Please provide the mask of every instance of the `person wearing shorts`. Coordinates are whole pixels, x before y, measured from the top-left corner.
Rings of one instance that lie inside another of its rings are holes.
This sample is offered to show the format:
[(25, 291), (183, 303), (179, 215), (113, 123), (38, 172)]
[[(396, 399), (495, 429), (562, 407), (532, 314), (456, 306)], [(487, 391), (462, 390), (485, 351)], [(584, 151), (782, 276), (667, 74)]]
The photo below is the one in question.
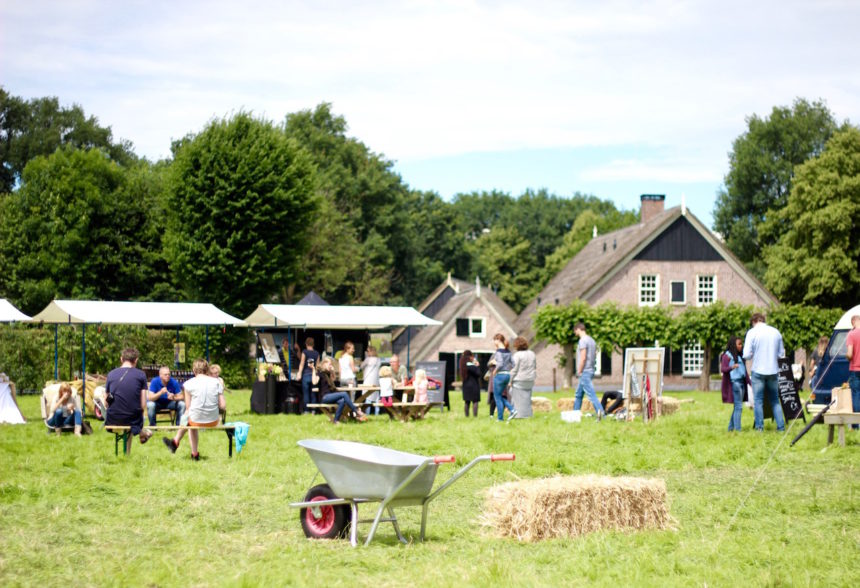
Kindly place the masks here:
[[(223, 393), (223, 386), (220, 380), (209, 375), (209, 365), (204, 359), (198, 359), (193, 362), (192, 370), (195, 376), (183, 384), (189, 427), (217, 427), (220, 422), (220, 411), (226, 409), (226, 404)], [(192, 460), (199, 461), (198, 442), (198, 430), (193, 428), (189, 429), (181, 428), (173, 439), (164, 436), (163, 441), (173, 454), (177, 450), (182, 438), (187, 430), (189, 434)]]

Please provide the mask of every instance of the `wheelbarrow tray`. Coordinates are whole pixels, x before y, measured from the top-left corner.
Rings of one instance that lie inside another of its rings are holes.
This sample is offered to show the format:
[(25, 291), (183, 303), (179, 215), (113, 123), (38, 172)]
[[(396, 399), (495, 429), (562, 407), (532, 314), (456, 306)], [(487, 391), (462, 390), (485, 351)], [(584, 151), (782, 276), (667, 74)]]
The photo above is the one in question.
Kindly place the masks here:
[[(376, 446), (349, 441), (333, 440), (302, 440), (297, 443), (306, 450), (334, 493), (340, 498), (374, 501), (379, 501), (390, 498), (399, 485), (421, 465), (427, 461), (428, 457)], [(420, 504), (431, 492), (439, 464), (430, 463), (389, 503), (393, 505)]]

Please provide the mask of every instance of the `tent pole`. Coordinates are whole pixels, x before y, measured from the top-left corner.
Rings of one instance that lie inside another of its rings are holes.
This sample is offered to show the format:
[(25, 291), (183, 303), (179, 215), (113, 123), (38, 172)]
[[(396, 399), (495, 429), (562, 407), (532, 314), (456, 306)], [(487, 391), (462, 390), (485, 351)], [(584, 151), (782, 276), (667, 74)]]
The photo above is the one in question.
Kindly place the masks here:
[(410, 361), (410, 349), (411, 335), (411, 331), (410, 327), (407, 327), (407, 360), (406, 364), (407, 370), (409, 369)]
[(290, 352), (292, 348), (291, 335), (291, 327), (288, 326), (287, 339), (287, 351), (285, 355), (287, 362), (287, 380), (289, 383), (291, 376), (291, 357)]
[(81, 410), (82, 416), (84, 416), (86, 407), (85, 401), (86, 395), (86, 323), (83, 323), (82, 336), (82, 387)]
[(55, 326), (55, 335), (54, 339), (55, 339), (54, 368), (54, 380), (59, 380), (58, 369), (58, 322)]
[(175, 367), (178, 371), (180, 365), (179, 358), (178, 348), (179, 340), (179, 328), (177, 325), (176, 332), (176, 336), (175, 341), (177, 346), (177, 350), (175, 354), (174, 355)]
[(209, 327), (207, 324), (205, 328), (206, 338), (206, 359), (208, 363), (210, 361), (209, 344)]

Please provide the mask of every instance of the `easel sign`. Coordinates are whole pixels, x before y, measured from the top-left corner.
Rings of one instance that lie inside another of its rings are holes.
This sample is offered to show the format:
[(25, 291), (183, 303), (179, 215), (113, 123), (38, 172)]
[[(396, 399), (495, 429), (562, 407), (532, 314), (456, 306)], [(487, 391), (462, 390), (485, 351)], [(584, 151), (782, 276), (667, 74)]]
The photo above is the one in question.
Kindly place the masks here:
[(661, 347), (652, 348), (626, 348), (625, 353), (623, 388), (623, 395), (629, 421), (632, 417), (632, 407), (634, 400), (641, 404), (643, 419), (645, 423), (660, 416), (662, 406), (659, 400), (662, 396), (663, 374), (665, 355), (665, 348)]

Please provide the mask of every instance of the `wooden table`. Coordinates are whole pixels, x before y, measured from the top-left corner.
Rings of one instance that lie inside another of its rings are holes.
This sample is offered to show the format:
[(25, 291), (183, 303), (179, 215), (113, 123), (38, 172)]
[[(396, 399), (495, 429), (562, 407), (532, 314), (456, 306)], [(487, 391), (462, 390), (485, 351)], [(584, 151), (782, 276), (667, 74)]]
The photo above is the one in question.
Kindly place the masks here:
[[(339, 392), (345, 392), (349, 394), (352, 401), (356, 404), (363, 404), (365, 400), (375, 392), (380, 390), (380, 386), (366, 385), (357, 385), (359, 386), (347, 387), (340, 386), (335, 389)], [(411, 396), (414, 392), (414, 386), (404, 386), (394, 386), (393, 390), (396, 396), (401, 398)]]
[(829, 425), (828, 434), (828, 445), (832, 444), (834, 435), (834, 427), (839, 427), (839, 445), (845, 447), (845, 431), (846, 425), (853, 424), (860, 424), (860, 413), (854, 413), (826, 413), (823, 418), (825, 425)]
[(421, 403), (399, 402), (394, 402), (391, 406), (387, 406), (380, 403), (375, 403), (374, 406), (382, 407), (394, 418), (402, 422), (407, 422), (412, 419), (422, 419), (430, 409), (435, 406), (441, 406), (442, 403)]

